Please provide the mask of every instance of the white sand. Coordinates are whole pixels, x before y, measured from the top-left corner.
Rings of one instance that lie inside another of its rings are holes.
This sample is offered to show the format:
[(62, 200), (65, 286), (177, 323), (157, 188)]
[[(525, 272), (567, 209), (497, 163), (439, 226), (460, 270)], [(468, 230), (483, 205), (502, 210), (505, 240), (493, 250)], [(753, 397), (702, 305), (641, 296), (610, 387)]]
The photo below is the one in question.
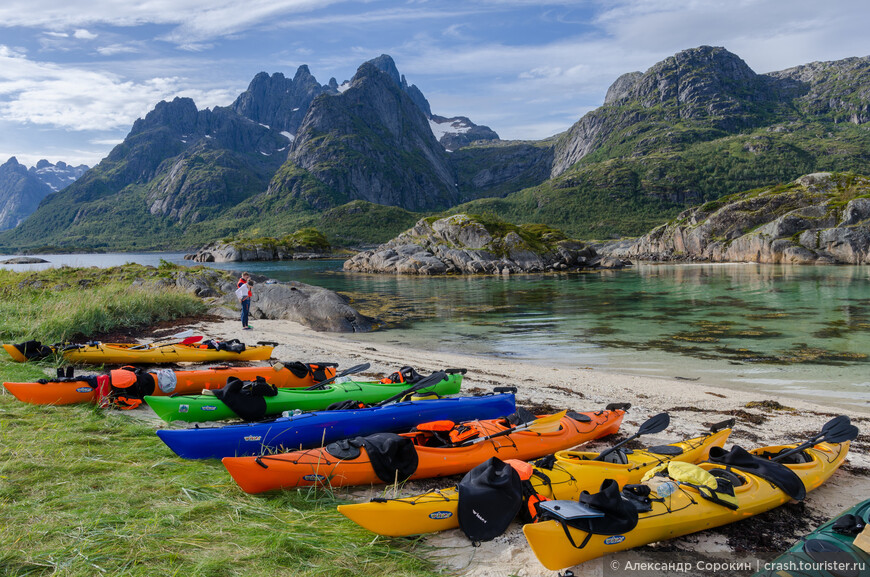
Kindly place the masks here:
[[(291, 321), (253, 320), (254, 331), (242, 331), (238, 320), (195, 325), (196, 329), (209, 337), (234, 338), (250, 343), (262, 340), (280, 342), (272, 358), (288, 361), (331, 361), (340, 363), (339, 369), (365, 362), (373, 364), (367, 374), (389, 374), (404, 365), (411, 365), (422, 374), (445, 368), (469, 368), (463, 387), (491, 390), (492, 386), (511, 385), (518, 387), (518, 404), (545, 404), (582, 411), (599, 409), (611, 402), (629, 402), (633, 405), (623, 424), (623, 432), (633, 432), (643, 420), (659, 412), (668, 411), (672, 418), (672, 425), (662, 434), (643, 438), (644, 443), (658, 444), (698, 435), (711, 423), (727, 419), (733, 410), (768, 417), (761, 425), (753, 425), (739, 417), (730, 441), (748, 448), (760, 445), (795, 442), (809, 431), (817, 430), (834, 415), (846, 412), (860, 428), (865, 429), (870, 418), (870, 409), (860, 406), (847, 411), (787, 397), (717, 388), (697, 382), (613, 374), (586, 368), (552, 368), (504, 359), (416, 350), (405, 347), (360, 342), (351, 335), (319, 333)], [(425, 542), (437, 548), (433, 553), (447, 569), (466, 576), (552, 576), (556, 573), (543, 569), (529, 550), (518, 525), (512, 525), (506, 535), (474, 549), (458, 529), (429, 537)], [(861, 469), (870, 473), (870, 455), (865, 435), (854, 444), (846, 465), (826, 485), (810, 494), (806, 502), (808, 513), (817, 524), (870, 495), (870, 477), (861, 475)], [(724, 537), (712, 531), (674, 541), (678, 546), (687, 550), (729, 550)], [(770, 411), (743, 408), (749, 401), (774, 400), (796, 411)], [(598, 560), (573, 569), (576, 575), (602, 575), (602, 562)], [(383, 489), (374, 488), (352, 491), (353, 498), (363, 500)], [(419, 486), (409, 482), (403, 489), (404, 495), (421, 492)], [(806, 531), (806, 527), (797, 527), (793, 538)]]

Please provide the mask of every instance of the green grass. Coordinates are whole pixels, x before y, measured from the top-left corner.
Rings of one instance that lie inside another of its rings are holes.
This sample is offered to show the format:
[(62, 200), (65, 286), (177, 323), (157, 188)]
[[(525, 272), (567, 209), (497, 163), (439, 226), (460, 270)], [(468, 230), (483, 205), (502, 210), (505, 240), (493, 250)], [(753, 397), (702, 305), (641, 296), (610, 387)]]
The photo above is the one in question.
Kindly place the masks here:
[(151, 425), (134, 420), (124, 413), (104, 411), (88, 406), (36, 406), (21, 404), (4, 392), (0, 397), (0, 509), (3, 513), (0, 536), (0, 575), (136, 576), (169, 575), (200, 576), (271, 576), (282, 573), (303, 576), (432, 575), (426, 562), (410, 551), (409, 540), (397, 548), (394, 541), (374, 537), (337, 513), (332, 495), (304, 490), (252, 497), (239, 490), (218, 461), (186, 461), (176, 457), (158, 440)]
[[(147, 286), (133, 286), (130, 281), (113, 280), (103, 285), (58, 283), (51, 285), (58, 275), (55, 271), (46, 272), (44, 281), (37, 276), (0, 270), (0, 340), (13, 342), (34, 339), (49, 343), (88, 337), (118, 328), (136, 328), (175, 318), (203, 314), (207, 307), (201, 300), (192, 295), (173, 288)], [(18, 286), (29, 279), (30, 285)]]
[[(219, 461), (188, 461), (178, 458), (155, 436), (152, 422), (132, 418), (134, 413), (102, 410), (90, 405), (54, 406), (26, 405), (0, 388), (0, 575), (5, 577), (57, 575), (91, 577), (95, 575), (129, 576), (178, 575), (197, 577), (298, 575), (303, 576), (435, 576), (430, 563), (422, 558), (417, 541), (378, 538), (337, 514), (335, 495), (311, 489), (251, 497), (239, 490)], [(36, 338), (50, 342), (74, 335), (149, 324), (158, 320), (203, 312), (205, 306), (195, 297), (178, 291), (132, 286), (135, 277), (160, 277), (172, 274), (172, 264), (154, 268), (131, 265), (109, 269), (54, 269), (32, 274), (0, 271), (0, 341)], [(22, 364), (0, 359), (0, 381), (30, 382), (43, 377), (51, 362)]]

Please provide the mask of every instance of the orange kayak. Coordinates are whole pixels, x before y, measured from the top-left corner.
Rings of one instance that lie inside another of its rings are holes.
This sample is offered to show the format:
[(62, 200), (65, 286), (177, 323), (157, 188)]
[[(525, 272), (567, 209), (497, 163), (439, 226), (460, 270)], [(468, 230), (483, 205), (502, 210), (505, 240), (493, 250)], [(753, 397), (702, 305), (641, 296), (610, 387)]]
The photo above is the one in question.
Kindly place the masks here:
[[(617, 409), (583, 413), (569, 413), (558, 421), (558, 430), (544, 432), (532, 431), (534, 420), (526, 428), (507, 433), (512, 427), (507, 419), (469, 421), (452, 427), (449, 431), (433, 432), (422, 424), (413, 432), (396, 435), (384, 434), (353, 439), (315, 449), (255, 457), (227, 457), (221, 460), (239, 486), (248, 493), (258, 493), (275, 489), (318, 485), (333, 486), (359, 485), (447, 476), (466, 472), (495, 455), (501, 459), (532, 459), (594, 439), (617, 433), (626, 411)], [(454, 446), (456, 437), (462, 438), (461, 446)]]
[[(137, 389), (149, 395), (162, 396), (176, 394), (198, 393), (204, 389), (218, 389), (224, 387), (229, 376), (245, 381), (254, 381), (260, 376), (268, 383), (283, 388), (306, 387), (336, 375), (335, 367), (328, 364), (311, 364), (293, 363), (293, 370), (282, 364), (262, 367), (242, 367), (220, 366), (197, 370), (176, 371), (169, 369), (160, 369), (146, 372), (121, 369), (111, 371), (109, 375), (110, 385), (128, 387), (131, 379), (144, 382)], [(43, 382), (4, 382), (4, 387), (19, 400), (28, 403), (62, 405), (96, 401), (96, 377), (81, 377), (77, 379), (47, 380)]]

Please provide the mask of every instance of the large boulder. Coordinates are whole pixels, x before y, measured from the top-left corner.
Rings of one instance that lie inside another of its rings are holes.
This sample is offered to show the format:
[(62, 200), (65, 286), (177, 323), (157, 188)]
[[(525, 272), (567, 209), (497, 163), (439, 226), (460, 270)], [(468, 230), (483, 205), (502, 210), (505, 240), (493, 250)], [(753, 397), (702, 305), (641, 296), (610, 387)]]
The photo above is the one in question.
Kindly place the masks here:
[[(252, 319), (283, 319), (295, 321), (318, 331), (337, 332), (366, 332), (374, 329), (374, 320), (363, 315), (351, 306), (348, 298), (324, 288), (297, 282), (284, 283), (259, 275), (252, 275), (254, 284), (250, 313)], [(175, 286), (206, 300), (211, 306), (211, 313), (226, 317), (237, 316), (240, 305), (235, 295), (236, 283), (236, 274), (205, 267), (195, 267), (191, 269), (173, 272), (169, 278), (161, 278), (155, 282), (160, 286)]]
[(367, 332), (373, 329), (373, 320), (361, 314), (348, 304), (350, 299), (324, 288), (296, 282), (288, 283), (278, 283), (255, 284), (250, 311), (253, 319), (282, 319), (291, 320), (308, 326), (317, 331), (340, 332)]
[(593, 265), (596, 254), (595, 250), (577, 241), (566, 239), (560, 231), (539, 225), (514, 226), (508, 223), (461, 214), (439, 219), (421, 219), (414, 227), (375, 249), (359, 253), (344, 263), (345, 270), (352, 271), (425, 275), (444, 274), (502, 274), (564, 270), (586, 268)]

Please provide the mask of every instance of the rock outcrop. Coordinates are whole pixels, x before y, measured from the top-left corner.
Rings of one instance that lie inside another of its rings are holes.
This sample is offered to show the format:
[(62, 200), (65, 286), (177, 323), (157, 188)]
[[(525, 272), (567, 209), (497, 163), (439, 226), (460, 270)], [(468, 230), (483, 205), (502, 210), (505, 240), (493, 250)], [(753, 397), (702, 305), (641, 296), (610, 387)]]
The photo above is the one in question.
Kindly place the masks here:
[(318, 331), (337, 332), (369, 332), (374, 326), (374, 321), (360, 313), (349, 304), (349, 299), (325, 288), (296, 282), (286, 283), (267, 282), (255, 285), (250, 311), (252, 319), (284, 319), (298, 322)]
[[(521, 227), (462, 214), (439, 219), (422, 219), (412, 228), (391, 241), (372, 250), (359, 253), (344, 263), (344, 269), (350, 271), (425, 275), (454, 274), (501, 274), (580, 269), (597, 265), (601, 260), (593, 249), (577, 241), (566, 239), (559, 231), (538, 225), (532, 225)], [(612, 260), (611, 267), (624, 266), (622, 261)]]
[[(348, 298), (324, 288), (297, 282), (283, 283), (258, 275), (251, 275), (255, 282), (250, 311), (251, 319), (285, 319), (300, 323), (318, 331), (331, 332), (366, 332), (373, 329), (375, 321), (361, 314), (349, 304)], [(235, 276), (224, 271), (204, 267), (172, 273), (170, 277), (155, 281), (163, 285), (174, 286), (211, 302), (213, 312), (224, 312), (225, 316), (235, 316), (234, 311), (240, 308), (234, 293), (236, 287)]]
[(674, 220), (655, 229), (632, 243), (623, 242), (599, 247), (602, 252), (613, 256), (658, 261), (679, 261), (746, 262), (807, 264), (818, 263), (870, 264), (870, 178), (845, 174), (817, 173), (801, 177), (789, 185), (735, 194), (685, 211)]
[(313, 229), (304, 229), (293, 234), (280, 238), (262, 238), (246, 240), (218, 241), (209, 244), (199, 249), (196, 253), (185, 255), (184, 259), (199, 262), (228, 262), (251, 261), (294, 260), (307, 260), (317, 258), (322, 258), (330, 253), (331, 247), (325, 236)]

